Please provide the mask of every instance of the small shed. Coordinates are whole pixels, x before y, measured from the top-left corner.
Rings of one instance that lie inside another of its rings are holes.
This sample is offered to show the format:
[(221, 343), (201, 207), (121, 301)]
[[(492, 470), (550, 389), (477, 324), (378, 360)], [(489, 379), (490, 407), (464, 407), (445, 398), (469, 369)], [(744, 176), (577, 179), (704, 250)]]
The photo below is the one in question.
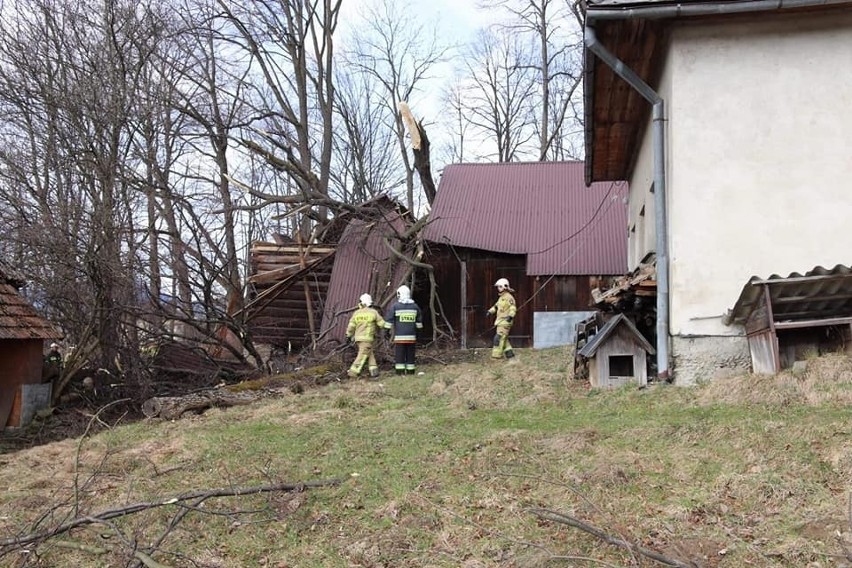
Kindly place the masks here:
[(604, 324), (602, 328), (579, 350), (578, 355), (587, 360), (591, 386), (598, 388), (609, 388), (621, 386), (634, 381), (640, 385), (647, 385), (647, 371), (646, 356), (655, 353), (654, 348), (642, 335), (631, 321), (623, 314), (618, 314)]
[(793, 273), (786, 276), (773, 275), (767, 278), (753, 277), (746, 283), (734, 307), (728, 311), (722, 321), (728, 325), (741, 325), (747, 337), (754, 373), (773, 374), (792, 366), (795, 361), (826, 352), (844, 351), (852, 355), (852, 266), (837, 265), (829, 270), (819, 265), (803, 274)]
[(7, 266), (0, 264), (0, 432), (7, 427), (24, 427), (32, 418), (37, 409), (50, 405), (51, 383), (42, 384), (44, 341), (62, 339), (62, 334), (36, 312), (35, 308), (18, 292), (24, 284), (24, 280), (18, 276)]

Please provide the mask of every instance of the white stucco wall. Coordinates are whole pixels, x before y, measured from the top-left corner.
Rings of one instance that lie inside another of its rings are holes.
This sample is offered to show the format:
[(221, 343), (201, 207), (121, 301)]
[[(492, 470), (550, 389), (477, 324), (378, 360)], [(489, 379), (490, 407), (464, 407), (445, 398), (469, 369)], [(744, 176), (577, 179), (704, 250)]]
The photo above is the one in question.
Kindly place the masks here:
[[(807, 271), (817, 265), (852, 264), (852, 25), (852, 14), (834, 13), (828, 16), (761, 17), (753, 22), (684, 26), (674, 29), (662, 81), (657, 90), (667, 101), (667, 178), (670, 251), (670, 332), (679, 336), (719, 336), (740, 334), (743, 330), (722, 325), (721, 316), (732, 307), (749, 277)], [(654, 250), (651, 131), (648, 127), (631, 180), (629, 228), (644, 221), (644, 245), (631, 242), (630, 261), (632, 269), (647, 250)], [(638, 216), (644, 202), (645, 217)]]

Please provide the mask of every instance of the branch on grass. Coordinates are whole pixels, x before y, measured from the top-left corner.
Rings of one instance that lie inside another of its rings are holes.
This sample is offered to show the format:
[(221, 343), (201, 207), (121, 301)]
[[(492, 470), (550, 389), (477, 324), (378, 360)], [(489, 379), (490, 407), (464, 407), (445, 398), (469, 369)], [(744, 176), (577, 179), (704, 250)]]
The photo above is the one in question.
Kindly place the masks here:
[(25, 545), (44, 540), (82, 526), (103, 522), (107, 520), (155, 508), (196, 500), (196, 506), (202, 501), (216, 497), (225, 497), (249, 495), (272, 492), (298, 492), (306, 489), (341, 485), (342, 479), (312, 481), (295, 484), (285, 483), (261, 486), (240, 488), (223, 488), (190, 492), (179, 496), (158, 501), (136, 503), (123, 507), (107, 510), (87, 516), (77, 518), (59, 525), (53, 528), (17, 537), (0, 540), (0, 549)]
[(606, 533), (602, 530), (589, 524), (567, 515), (550, 510), (537, 508), (529, 510), (531, 513), (540, 518), (574, 527), (590, 534), (609, 544), (634, 552), (667, 566), (671, 566), (677, 568), (696, 568), (696, 564), (691, 562), (685, 563), (679, 560), (669, 558), (652, 550), (640, 546), (636, 544), (620, 538), (615, 537)]

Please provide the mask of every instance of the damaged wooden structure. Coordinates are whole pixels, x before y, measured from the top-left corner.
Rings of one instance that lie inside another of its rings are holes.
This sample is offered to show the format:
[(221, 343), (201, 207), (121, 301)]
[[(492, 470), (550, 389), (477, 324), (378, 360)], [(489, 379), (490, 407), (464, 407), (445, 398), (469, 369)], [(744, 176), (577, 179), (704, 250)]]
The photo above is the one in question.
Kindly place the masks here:
[(342, 343), (349, 316), (356, 307), (360, 294), (369, 293), (380, 310), (410, 272), (399, 254), (406, 245), (401, 239), (414, 222), (409, 212), (388, 196), (380, 196), (359, 206), (358, 213), (346, 211), (337, 216), (308, 245), (276, 234), (274, 242), (253, 242), (251, 252), (248, 301), (242, 311), (245, 324), (254, 344), (289, 353)]
[(250, 261), (251, 274), (248, 280), (251, 292), (249, 300), (243, 309), (253, 341), (257, 343), (273, 345), (282, 348), (301, 348), (311, 344), (318, 334), (323, 311), (324, 301), (329, 285), (336, 246), (302, 246), (298, 244), (269, 242), (255, 242), (251, 244)]
[(753, 373), (773, 374), (791, 366), (796, 361), (827, 352), (843, 351), (852, 354), (852, 267), (838, 265), (831, 269), (818, 266), (803, 274), (792, 273), (785, 277), (774, 275), (767, 278), (753, 277), (746, 283), (736, 303), (722, 319), (727, 326), (743, 326), (751, 356)]

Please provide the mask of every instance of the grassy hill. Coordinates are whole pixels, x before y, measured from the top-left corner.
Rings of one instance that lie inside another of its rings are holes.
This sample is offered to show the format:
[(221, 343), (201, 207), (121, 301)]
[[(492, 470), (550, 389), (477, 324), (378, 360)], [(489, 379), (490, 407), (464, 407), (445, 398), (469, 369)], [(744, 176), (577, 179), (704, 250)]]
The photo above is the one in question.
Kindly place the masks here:
[[(643, 552), (654, 552), (685, 566), (849, 566), (852, 553), (850, 486), (852, 479), (852, 359), (843, 355), (812, 359), (803, 375), (742, 376), (692, 388), (656, 386), (601, 392), (571, 378), (571, 349), (521, 350), (513, 361), (490, 361), (486, 350), (472, 352), (450, 364), (421, 356), (421, 375), (338, 382), (296, 394), (286, 389), (253, 405), (214, 410), (174, 422), (150, 421), (107, 427), (91, 421), (96, 434), (0, 455), (0, 540), (37, 533), (80, 518), (81, 526), (33, 544), (0, 547), (0, 566), (339, 567), (429, 567), (660, 566)], [(137, 504), (153, 506), (103, 521), (85, 517)], [(570, 525), (573, 521), (598, 528), (607, 538), (640, 546), (631, 551)], [(249, 495), (215, 496), (207, 491), (247, 489)], [(312, 484), (299, 491), (274, 491), (270, 486)]]

